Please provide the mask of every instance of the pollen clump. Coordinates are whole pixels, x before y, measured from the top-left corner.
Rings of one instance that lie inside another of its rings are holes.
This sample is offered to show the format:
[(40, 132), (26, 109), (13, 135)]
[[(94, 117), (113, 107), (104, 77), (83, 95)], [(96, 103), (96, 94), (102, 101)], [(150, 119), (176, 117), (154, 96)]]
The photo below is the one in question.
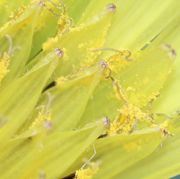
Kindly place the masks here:
[(62, 34), (71, 27), (72, 20), (65, 14), (63, 13), (62, 12), (58, 21), (59, 33)]
[(147, 114), (137, 107), (131, 104), (125, 104), (119, 111), (120, 113), (116, 119), (110, 124), (110, 128), (108, 130), (108, 134), (111, 136), (120, 133), (125, 133), (127, 134), (133, 131), (139, 121), (141, 121), (149, 119), (149, 116)]
[(23, 5), (16, 10), (18, 11), (13, 12), (10, 14), (10, 18), (15, 20), (16, 19), (23, 14), (26, 9), (26, 7), (27, 6)]
[(0, 83), (9, 71), (8, 69), (9, 63), (9, 55), (6, 53), (5, 52), (1, 58), (0, 56)]
[(44, 43), (42, 49), (43, 47), (43, 51), (46, 51), (50, 49), (54, 46), (55, 46), (55, 45), (58, 41), (58, 36), (54, 37), (56, 38), (49, 38), (47, 42)]
[(39, 112), (38, 115), (30, 127), (30, 129), (37, 129), (45, 127), (43, 128), (49, 128), (51, 125), (51, 117), (50, 113)]
[(124, 56), (126, 55), (119, 52), (109, 57), (107, 61), (108, 61), (109, 66), (112, 70), (114, 73), (118, 73), (118, 72), (126, 67), (127, 67), (127, 66), (129, 63), (129, 61), (125, 59), (128, 57)]
[(68, 79), (66, 77), (62, 76), (60, 77), (56, 80), (57, 86), (62, 86), (64, 84), (66, 84), (64, 83), (68, 81)]
[(93, 163), (90, 163), (88, 167), (84, 169), (80, 169), (76, 171), (75, 178), (76, 179), (91, 179), (96, 173), (99, 169), (98, 165), (97, 164), (92, 162)]

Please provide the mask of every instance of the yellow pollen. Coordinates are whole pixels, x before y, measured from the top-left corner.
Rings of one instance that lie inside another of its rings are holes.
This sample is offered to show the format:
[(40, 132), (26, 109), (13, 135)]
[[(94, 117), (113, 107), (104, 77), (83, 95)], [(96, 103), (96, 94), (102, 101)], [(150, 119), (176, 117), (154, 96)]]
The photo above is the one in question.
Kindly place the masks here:
[(69, 80), (65, 77), (62, 76), (60, 77), (56, 80), (57, 86), (61, 86), (66, 82)]
[(149, 117), (148, 114), (147, 114), (142, 111), (137, 107), (131, 104), (126, 104), (120, 109), (120, 113), (116, 119), (110, 124), (110, 127), (107, 132), (111, 136), (120, 133), (127, 133), (127, 134), (133, 131), (136, 126), (136, 124), (140, 121), (146, 120), (150, 118)]
[(126, 67), (129, 63), (129, 61), (125, 59), (124, 55), (123, 55), (120, 53), (116, 53), (116, 54), (111, 56), (107, 59), (109, 67), (111, 68), (114, 73), (118, 73), (118, 72)]
[(55, 46), (55, 45), (58, 41), (58, 36), (54, 37), (56, 38), (50, 38), (44, 43), (43, 44), (43, 51), (46, 51), (50, 49), (54, 46)]
[(63, 33), (71, 27), (72, 20), (65, 14), (61, 13), (61, 15), (58, 21), (59, 31), (58, 31), (61, 35)]
[(8, 69), (9, 63), (9, 55), (6, 53), (4, 53), (2, 57), (1, 59), (0, 57), (0, 83), (9, 71)]
[(29, 129), (36, 129), (44, 127), (45, 122), (51, 122), (51, 117), (50, 113), (39, 112), (37, 117), (36, 117), (34, 121), (30, 127)]
[(77, 170), (75, 175), (75, 179), (91, 179), (96, 173), (99, 169), (98, 165), (95, 163), (90, 163), (88, 168), (82, 169)]
[(23, 14), (26, 8), (26, 6), (24, 5), (20, 7), (16, 10), (16, 11), (11, 13), (10, 16), (10, 18), (15, 20), (16, 19)]
[(161, 132), (163, 137), (169, 136), (173, 136), (173, 135), (169, 130), (170, 127), (169, 122), (167, 119), (166, 121), (165, 121), (160, 124), (152, 124), (152, 127), (158, 127), (159, 128)]

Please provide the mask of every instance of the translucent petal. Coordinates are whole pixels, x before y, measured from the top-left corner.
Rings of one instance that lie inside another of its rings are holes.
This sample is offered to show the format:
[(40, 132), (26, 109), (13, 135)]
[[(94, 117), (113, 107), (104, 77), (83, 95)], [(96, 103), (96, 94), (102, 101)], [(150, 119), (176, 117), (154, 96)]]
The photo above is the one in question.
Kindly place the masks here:
[[(62, 130), (73, 129), (77, 127), (77, 125), (83, 114), (87, 104), (92, 95), (93, 92), (100, 80), (102, 76), (102, 70), (99, 65), (89, 68), (85, 69), (79, 73), (74, 76), (67, 78), (59, 79), (58, 81), (58, 85), (57, 87), (53, 89), (48, 91), (48, 92), (52, 97), (53, 99), (51, 104), (49, 108), (52, 118), (52, 122), (55, 130)], [(47, 100), (47, 95), (44, 95), (42, 102), (38, 105), (47, 105), (48, 101)]]
[(172, 69), (172, 67), (174, 60), (171, 58), (166, 50), (163, 50), (163, 45), (159, 46), (158, 48), (158, 46), (150, 47), (140, 52), (139, 56), (137, 56), (137, 60), (135, 60), (127, 67), (116, 75), (116, 77), (119, 81), (119, 82), (122, 87), (124, 92), (127, 97), (128, 101), (137, 106), (141, 107), (145, 106), (150, 102), (154, 100), (158, 97), (159, 93)]
[(35, 24), (36, 26), (36, 20), (40, 9), (32, 6), (29, 9), (16, 19), (9, 22), (4, 26), (0, 29), (0, 35), (1, 53), (5, 53), (4, 52), (8, 53), (9, 57), (10, 57), (9, 61), (10, 61), (9, 71), (5, 78), (3, 84), (7, 83), (16, 78), (16, 77), (21, 75), (24, 69), (23, 69), (29, 57), (29, 56), (31, 49), (33, 35)]
[[(179, 9), (180, 1), (176, 0), (170, 1), (156, 0), (158, 1), (144, 0), (145, 1), (137, 0), (136, 1), (132, 0), (128, 1), (124, 0), (119, 1), (115, 0), (106, 0), (102, 1), (91, 1), (82, 16), (79, 22), (84, 22), (98, 12), (105, 8), (108, 4), (113, 3), (117, 6), (117, 8), (113, 22), (112, 27), (108, 36), (106, 46), (117, 48), (127, 48), (135, 51), (139, 49), (161, 32), (175, 17), (180, 15)], [(118, 33), (118, 38), (117, 36)]]
[(178, 127), (174, 132), (175, 135), (171, 137), (170, 135), (151, 155), (150, 155), (146, 158), (141, 161), (140, 161), (131, 167), (116, 176), (118, 178), (127, 178), (127, 179), (132, 177), (135, 176), (138, 178), (146, 178), (150, 179), (159, 178), (170, 178), (174, 176), (179, 174), (179, 170), (180, 166), (179, 160), (180, 150), (179, 152), (180, 142), (179, 138), (180, 136), (180, 128)]
[(179, 94), (178, 92), (180, 88), (180, 83), (179, 79), (180, 73), (179, 67), (180, 63), (180, 55), (179, 57), (180, 49), (180, 39), (178, 35), (180, 28), (179, 23), (180, 21), (177, 17), (177, 20), (168, 26), (168, 28), (164, 30), (164, 31), (159, 37), (160, 39), (158, 40), (157, 38), (157, 43), (165, 43), (171, 45), (174, 50), (175, 56), (176, 56), (175, 63), (172, 73), (168, 79), (168, 80), (163, 90), (162, 90), (160, 98), (156, 101), (153, 107), (154, 111), (162, 113), (172, 113), (180, 109), (180, 104), (178, 100), (176, 99), (179, 99)]
[[(4, 165), (0, 167), (1, 177), (5, 178), (11, 178), (14, 176), (14, 172), (16, 172), (16, 177), (29, 178), (36, 178), (40, 177), (44, 173), (49, 178), (54, 178), (61, 177), (64, 171), (85, 151), (100, 134), (102, 131), (102, 123), (97, 123), (97, 124), (81, 130), (69, 132), (57, 132), (52, 134), (50, 133), (46, 133), (33, 137), (29, 143), (28, 139), (21, 143), (24, 145), (19, 145), (18, 148), (14, 148), (14, 154), (9, 158), (8, 156), (4, 161)], [(16, 163), (15, 165), (11, 165), (14, 160)], [(20, 170), (16, 169), (20, 168)]]
[(27, 5), (30, 1), (31, 0), (17, 0), (11, 1), (5, 0), (1, 0), (0, 3), (0, 18), (1, 16), (0, 22), (0, 26), (7, 22), (10, 18), (11, 14), (12, 16), (12, 12), (13, 10), (15, 14), (16, 10), (20, 7), (23, 7), (23, 5)]
[[(6, 123), (0, 130), (0, 140), (2, 141), (5, 139), (10, 137), (17, 132), (18, 129), (23, 125), (35, 106), (38, 99), (47, 81), (50, 77), (57, 64), (57, 59), (53, 59), (56, 57), (52, 55), (50, 59), (44, 59), (44, 63), (42, 63), (40, 67), (40, 65), (35, 67), (29, 72), (22, 77), (15, 80), (0, 91), (0, 116), (8, 121)], [(31, 96), (31, 99), (28, 98)]]

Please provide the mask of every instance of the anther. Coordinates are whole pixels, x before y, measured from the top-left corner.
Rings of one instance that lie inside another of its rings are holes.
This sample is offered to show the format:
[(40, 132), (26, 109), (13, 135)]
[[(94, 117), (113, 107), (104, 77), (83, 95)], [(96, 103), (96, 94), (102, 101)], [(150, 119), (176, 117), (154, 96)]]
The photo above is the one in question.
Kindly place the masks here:
[(103, 118), (103, 123), (106, 128), (109, 128), (110, 126), (110, 121), (108, 117), (107, 116)]
[(102, 69), (104, 70), (108, 68), (108, 64), (103, 60), (99, 62)]
[(171, 52), (171, 56), (172, 58), (176, 58), (177, 55), (175, 49), (172, 49)]
[(111, 78), (112, 71), (111, 70), (106, 62), (106, 61), (103, 60), (98, 63), (100, 63), (100, 67), (104, 70), (106, 70), (106, 74), (107, 74), (105, 77), (105, 79), (107, 79)]
[(126, 50), (122, 51), (122, 54), (124, 54), (125, 58), (128, 60), (131, 55), (132, 55), (130, 51), (129, 50)]
[(51, 122), (47, 120), (43, 122), (45, 123), (43, 124), (44, 128), (45, 128), (49, 130), (50, 128), (51, 130), (53, 126), (52, 122)]
[(44, 1), (42, 0), (40, 0), (38, 3), (38, 4), (40, 7), (44, 7), (45, 5)]
[(59, 48), (55, 48), (54, 50), (56, 55), (60, 58), (62, 58), (64, 54), (64, 52)]
[(165, 44), (161, 47), (164, 47), (162, 48), (168, 52), (170, 58), (175, 59), (177, 55), (175, 49), (169, 44)]
[(112, 3), (111, 3), (107, 5), (106, 8), (109, 12), (115, 12), (116, 10), (116, 5)]

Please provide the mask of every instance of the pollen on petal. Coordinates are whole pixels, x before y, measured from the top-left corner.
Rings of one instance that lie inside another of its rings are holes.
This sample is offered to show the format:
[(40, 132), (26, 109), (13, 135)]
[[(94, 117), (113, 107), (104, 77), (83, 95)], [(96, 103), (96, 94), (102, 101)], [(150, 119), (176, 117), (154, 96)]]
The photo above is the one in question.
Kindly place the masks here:
[(64, 83), (68, 81), (68, 79), (66, 77), (62, 76), (60, 77), (56, 80), (57, 86), (61, 87)]
[(26, 9), (26, 7), (27, 6), (23, 5), (20, 7), (15, 11), (10, 14), (10, 18), (14, 20), (21, 16), (24, 12)]
[(58, 31), (61, 35), (62, 34), (68, 30), (68, 28), (69, 30), (72, 25), (72, 19), (69, 18), (66, 14), (62, 13), (61, 14), (61, 15), (58, 21), (58, 25), (59, 27)]
[(116, 119), (110, 124), (110, 129), (109, 127), (108, 131), (107, 131), (110, 136), (115, 135), (119, 133), (125, 133), (127, 134), (133, 131), (139, 121), (147, 120), (151, 119), (150, 118), (147, 113), (143, 112), (142, 110), (135, 106), (131, 104), (125, 104), (119, 111), (120, 113)]
[(8, 66), (9, 68), (9, 55), (6, 53), (4, 53), (2, 57), (1, 59), (0, 57), (0, 83), (9, 71)]
[(84, 169), (83, 168), (76, 171), (75, 175), (75, 179), (89, 179), (93, 178), (93, 177), (97, 172), (99, 169), (99, 167), (97, 163), (93, 162), (91, 163), (90, 163), (88, 167)]
[(50, 49), (57, 43), (58, 39), (58, 37), (54, 37), (56, 38), (49, 38), (43, 45), (43, 51), (46, 51)]
[(52, 128), (52, 124), (51, 117), (50, 113), (39, 112), (37, 117), (36, 117), (34, 121), (30, 127), (29, 129), (37, 129), (41, 128), (50, 129)]

